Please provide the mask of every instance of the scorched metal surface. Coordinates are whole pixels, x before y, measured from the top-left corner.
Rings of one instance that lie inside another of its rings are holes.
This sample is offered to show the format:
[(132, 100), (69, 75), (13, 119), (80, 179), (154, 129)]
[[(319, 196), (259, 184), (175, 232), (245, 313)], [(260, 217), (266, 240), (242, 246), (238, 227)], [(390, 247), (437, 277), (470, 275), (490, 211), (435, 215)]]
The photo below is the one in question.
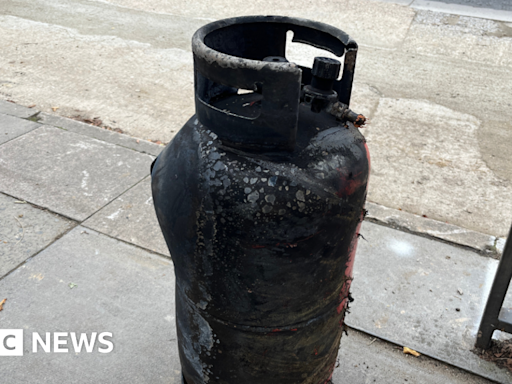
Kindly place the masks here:
[[(329, 381), (335, 365), (347, 307), (359, 227), (363, 217), (369, 168), (369, 158), (364, 138), (350, 120), (360, 124), (364, 118), (348, 110), (357, 46), (344, 32), (327, 25), (295, 18), (254, 16), (222, 20), (201, 28), (193, 37), (195, 72), (196, 112), (154, 162), (152, 169), (152, 187), (156, 213), (174, 262), (176, 277), (176, 307), (179, 350), (184, 379), (189, 384), (215, 383), (230, 384), (323, 384)], [(336, 80), (340, 66), (336, 60), (317, 58), (313, 69), (300, 67), (284, 59), (287, 30), (293, 30), (295, 40), (326, 49), (344, 58), (342, 80)]]

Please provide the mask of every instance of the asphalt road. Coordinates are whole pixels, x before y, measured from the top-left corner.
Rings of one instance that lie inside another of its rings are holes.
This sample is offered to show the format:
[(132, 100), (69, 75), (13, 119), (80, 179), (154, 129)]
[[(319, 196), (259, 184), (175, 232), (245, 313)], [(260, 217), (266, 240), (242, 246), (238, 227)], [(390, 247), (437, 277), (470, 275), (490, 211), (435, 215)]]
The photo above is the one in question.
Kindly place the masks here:
[(489, 8), (497, 10), (512, 11), (512, 0), (446, 0), (441, 2), (448, 4), (453, 4), (470, 6), (484, 8)]

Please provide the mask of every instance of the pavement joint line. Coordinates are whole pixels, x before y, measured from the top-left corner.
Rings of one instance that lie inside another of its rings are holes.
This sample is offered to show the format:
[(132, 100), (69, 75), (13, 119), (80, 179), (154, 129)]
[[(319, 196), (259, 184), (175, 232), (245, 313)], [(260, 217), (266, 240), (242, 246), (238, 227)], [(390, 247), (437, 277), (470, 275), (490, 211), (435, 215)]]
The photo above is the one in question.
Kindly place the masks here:
[[(100, 208), (82, 221), (77, 220), (69, 217), (60, 213), (55, 212), (45, 207), (40, 206), (25, 200), (21, 200), (17, 197), (4, 192), (0, 192), (1, 193), (12, 198), (20, 201), (24, 201), (32, 207), (55, 215), (61, 217), (74, 223), (73, 227), (70, 230), (78, 226), (83, 226), (83, 227), (101, 234), (108, 237), (136, 247), (149, 252), (153, 254), (158, 255), (165, 258), (167, 260), (171, 258), (166, 255), (130, 242), (107, 234), (94, 229), (89, 226), (84, 224), (88, 219), (115, 201), (130, 190), (146, 180), (151, 175), (148, 175), (127, 189), (117, 196), (111, 201), (105, 205)], [(27, 259), (19, 265), (12, 270), (7, 273), (4, 277), (8, 275), (15, 270), (24, 263), (39, 253), (39, 250), (37, 253)], [(45, 249), (63, 236), (70, 231), (67, 231), (62, 234), (58, 236), (49, 244), (42, 249)], [(4, 279), (0, 276), (0, 280)]]
[(50, 209), (46, 207), (40, 206), (27, 200), (22, 199), (16, 196), (10, 194), (4, 191), (0, 191), (0, 194), (10, 197), (17, 200), (18, 201), (23, 202), (33, 207), (42, 211), (48, 212), (52, 214), (60, 217), (65, 219), (69, 221), (72, 221), (76, 223), (81, 223), (79, 221), (75, 219), (65, 215), (64, 214), (55, 212)]
[[(33, 117), (39, 114), (41, 112), (38, 110), (33, 110), (28, 107), (22, 106), (14, 102), (0, 99), (0, 109), (1, 113), (14, 117), (30, 120)], [(24, 110), (31, 113), (24, 116), (19, 115)], [(17, 112), (16, 109), (21, 109)]]
[(171, 260), (172, 262), (172, 256), (168, 256), (166, 255), (142, 246), (113, 236), (99, 231), (81, 223), (78, 225), (101, 235), (120, 242), (137, 248), (152, 254), (156, 256), (164, 258), (167, 261)]
[[(1, 144), (0, 145), (0, 146), (11, 142), (24, 136), (42, 127), (43, 125), (40, 124), (39, 126), (31, 130), (21, 134), (21, 135), (14, 137), (6, 141)], [(19, 119), (26, 120), (22, 118), (21, 118)], [(35, 122), (33, 122), (37, 124), (39, 123)]]
[(87, 220), (103, 209), (107, 207), (119, 198), (138, 185), (143, 182), (149, 177), (151, 177), (151, 175), (149, 174), (122, 192), (106, 204), (101, 207), (84, 219), (85, 220), (80, 221), (80, 224), (84, 223)]
[[(472, 251), (473, 251), (484, 257), (500, 259), (502, 252), (497, 246), (501, 238), (493, 235), (486, 234), (460, 227), (454, 224), (444, 222), (429, 218), (425, 218), (411, 212), (394, 209), (367, 200), (365, 207), (368, 211), (368, 215), (365, 218), (366, 221), (379, 225), (415, 235)], [(451, 234), (468, 234), (471, 238), (480, 237), (480, 241), (472, 244), (468, 242), (460, 241), (449, 237), (450, 233), (446, 234), (442, 233), (436, 235), (435, 231), (427, 229), (422, 230), (422, 226), (430, 226), (442, 226), (446, 230), (451, 230)], [(385, 213), (379, 211), (387, 211)]]
[[(364, 220), (366, 221), (402, 232), (422, 237), (427, 239), (432, 240), (443, 243), (449, 245), (458, 247), (467, 250), (475, 252), (481, 256), (495, 259), (500, 260), (501, 252), (497, 251), (493, 252), (490, 248), (488, 252), (487, 252), (469, 245), (463, 244), (433, 236), (425, 232), (412, 231), (402, 226), (385, 222), (375, 218), (368, 218)], [(499, 238), (495, 238), (493, 246), (495, 247), (497, 242), (499, 241)]]
[[(84, 224), (88, 219), (115, 201), (133, 188), (137, 186), (141, 183), (145, 181), (151, 175), (148, 175), (127, 189), (117, 196), (111, 201), (105, 205), (100, 208), (82, 221), (77, 220), (64, 215), (53, 211), (48, 208), (39, 206), (26, 200), (22, 200), (31, 206), (37, 209), (48, 212), (63, 218), (70, 221), (74, 223), (73, 229), (77, 226), (81, 226), (88, 229), (108, 237), (136, 247), (149, 252), (156, 255), (163, 257), (167, 260), (171, 258), (164, 254), (157, 252), (153, 250), (139, 245), (107, 234), (94, 229), (89, 226)], [(10, 274), (14, 270), (21, 266), (25, 262), (40, 252), (39, 250), (38, 252), (7, 273), (4, 277)], [(63, 236), (70, 231), (68, 231), (56, 237), (48, 246), (52, 244)], [(0, 192), (1, 193), (12, 198), (19, 200), (19, 198), (4, 192)], [(4, 278), (2, 277), (0, 280)], [(45, 249), (46, 247), (42, 248)]]
[[(52, 114), (41, 112), (38, 121), (41, 124), (52, 126), (66, 131), (75, 133), (112, 144), (141, 153), (156, 157), (163, 150), (164, 146), (152, 142), (147, 140), (131, 136), (125, 133), (121, 133), (69, 118)], [(143, 148), (145, 145), (146, 149)]]
[[(2, 276), (0, 276), (0, 281), (1, 281), (12, 273), (37, 256), (46, 249), (52, 245), (66, 235), (75, 228), (81, 225), (76, 221), (70, 218), (71, 225), (69, 229), (58, 235), (45, 246), (26, 259), (6, 273)], [(30, 204), (32, 207), (40, 209), (52, 213), (56, 215), (64, 217), (64, 216), (40, 207)], [(10, 195), (4, 194), (8, 196)]]
[[(98, 231), (88, 226), (83, 224), (89, 217), (85, 219), (81, 222), (59, 213), (54, 212), (47, 208), (39, 206), (28, 201), (23, 200), (27, 204), (36, 209), (47, 212), (67, 220), (71, 222), (71, 226), (69, 229), (58, 235), (45, 246), (13, 268), (2, 276), (0, 276), (0, 281), (2, 280), (31, 260), (37, 256), (46, 249), (65, 236), (74, 229), (79, 226), (83, 227), (89, 230), (112, 239), (148, 252), (159, 257), (163, 257), (166, 261), (173, 258), (166, 255), (130, 242)], [(8, 194), (4, 192), (0, 192), (0, 193), (15, 199), (20, 200), (16, 197)], [(134, 185), (135, 186), (146, 179), (146, 177)], [(116, 199), (122, 195), (121, 193)], [(129, 190), (130, 188), (126, 191), (123, 194)], [(100, 210), (104, 208), (103, 206)]]

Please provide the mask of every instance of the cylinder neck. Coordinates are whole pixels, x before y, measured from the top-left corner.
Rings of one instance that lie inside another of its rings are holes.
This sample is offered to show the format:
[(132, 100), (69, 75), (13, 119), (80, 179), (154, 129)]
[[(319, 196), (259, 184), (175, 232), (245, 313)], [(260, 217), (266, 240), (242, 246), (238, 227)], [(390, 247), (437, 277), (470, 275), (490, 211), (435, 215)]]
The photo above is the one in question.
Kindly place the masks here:
[[(216, 133), (225, 145), (243, 149), (259, 151), (293, 150), (295, 146), (301, 87), (310, 84), (322, 89), (334, 89), (346, 103), (350, 96), (357, 45), (347, 34), (328, 25), (301, 19), (273, 16), (253, 16), (221, 20), (204, 26), (195, 33), (192, 42), (194, 57), (196, 112), (200, 122)], [(294, 40), (327, 50), (339, 56), (346, 55), (342, 80), (326, 78), (332, 71), (332, 63), (311, 68), (301, 67), (286, 60), (286, 33), (291, 30), (294, 34)]]

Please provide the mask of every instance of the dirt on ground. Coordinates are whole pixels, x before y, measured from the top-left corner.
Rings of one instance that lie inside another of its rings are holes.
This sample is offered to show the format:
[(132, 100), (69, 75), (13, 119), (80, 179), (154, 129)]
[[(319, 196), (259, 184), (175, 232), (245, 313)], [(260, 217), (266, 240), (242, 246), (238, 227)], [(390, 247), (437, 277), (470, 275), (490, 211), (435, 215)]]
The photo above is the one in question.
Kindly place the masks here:
[(490, 348), (485, 350), (483, 349), (476, 349), (472, 351), (483, 359), (487, 361), (493, 362), (501, 368), (505, 368), (512, 372), (512, 340), (500, 341), (493, 340)]

